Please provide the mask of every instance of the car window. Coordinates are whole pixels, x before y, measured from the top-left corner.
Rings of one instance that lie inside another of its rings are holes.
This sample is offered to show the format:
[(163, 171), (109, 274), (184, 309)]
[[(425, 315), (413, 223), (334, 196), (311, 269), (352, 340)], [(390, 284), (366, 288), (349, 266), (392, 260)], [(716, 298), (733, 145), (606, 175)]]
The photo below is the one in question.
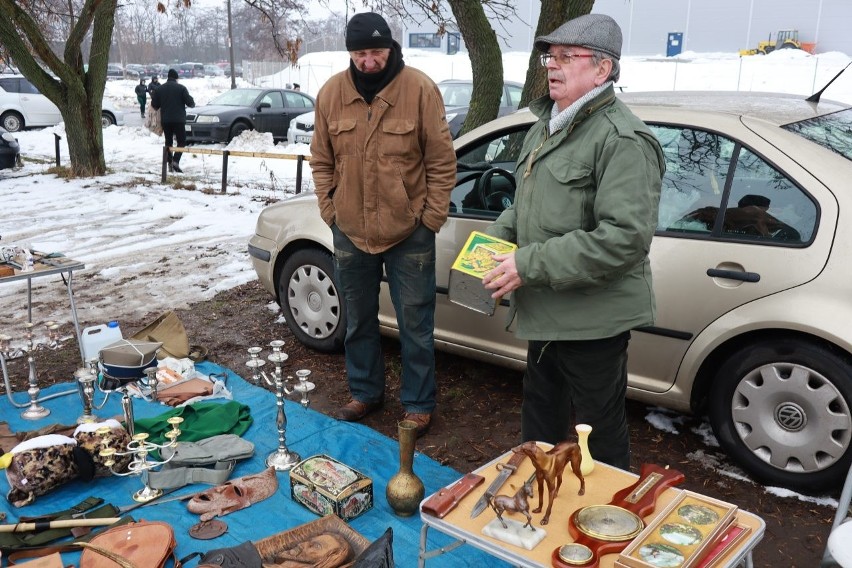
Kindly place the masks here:
[(663, 180), (657, 230), (672, 236), (700, 236), (783, 244), (800, 244), (808, 242), (814, 234), (818, 212), (814, 201), (782, 173), (750, 150), (719, 134), (687, 128), (650, 125), (662, 145), (667, 170)]
[(20, 79), (20, 87), (19, 92), (23, 94), (40, 94), (39, 90), (31, 83), (26, 79)]
[[(522, 88), (512, 85), (506, 85), (503, 102), (502, 100), (501, 105), (504, 106), (509, 106), (513, 108), (517, 109), (520, 103), (522, 94)], [(508, 95), (508, 100), (506, 100), (506, 92)]]
[(514, 197), (514, 173), (516, 164), (528, 126), (522, 126), (510, 131), (494, 132), (491, 136), (478, 139), (475, 144), (464, 147), (457, 153), (457, 183), (451, 195), (451, 215), (482, 217), (496, 219), (500, 212), (510, 204)]
[(271, 91), (263, 96), (259, 102), (260, 104), (264, 103), (268, 103), (273, 109), (279, 109), (284, 108), (284, 101), (281, 93), (277, 91)]
[(442, 95), (445, 106), (469, 106), (470, 104), (472, 91), (472, 84), (439, 84), (439, 89)]
[(310, 102), (310, 100), (296, 92), (285, 92), (284, 94), (286, 98), (287, 103), (287, 107), (292, 108), (306, 108), (306, 102)]
[(233, 89), (224, 92), (210, 101), (209, 105), (240, 106), (249, 106), (263, 92), (259, 89)]
[(300, 97), (302, 101), (305, 108), (308, 108), (313, 109), (314, 107), (314, 101), (308, 97), (301, 95)]
[(18, 93), (18, 86), (19, 82), (17, 78), (4, 78), (0, 80), (0, 87), (8, 93)]
[(785, 129), (798, 134), (851, 160), (852, 160), (852, 108), (786, 125)]

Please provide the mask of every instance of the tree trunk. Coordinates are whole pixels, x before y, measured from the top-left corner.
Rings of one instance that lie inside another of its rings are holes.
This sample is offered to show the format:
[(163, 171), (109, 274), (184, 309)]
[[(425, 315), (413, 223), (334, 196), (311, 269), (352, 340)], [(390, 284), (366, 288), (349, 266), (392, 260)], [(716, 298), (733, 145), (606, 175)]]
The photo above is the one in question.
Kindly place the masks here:
[[(14, 0), (0, 0), (0, 41), (9, 51), (22, 73), (52, 102), (58, 107), (64, 121), (71, 164), (71, 174), (75, 176), (95, 176), (104, 174), (106, 170), (103, 149), (103, 135), (101, 125), (101, 110), (114, 23), (117, 0), (85, 0), (75, 21), (66, 43), (62, 60), (54, 53), (44, 35), (23, 4)], [(82, 47), (91, 29), (91, 44), (88, 71), (83, 68)], [(52, 74), (47, 73), (42, 66), (46, 67)]]
[(458, 134), (463, 134), (497, 117), (503, 92), (503, 75), (502, 56), (496, 35), (485, 13), (480, 0), (448, 0), (455, 19), (468, 50), (472, 68), (473, 88), (469, 110), (464, 124)]
[[(541, 0), (541, 10), (536, 30), (535, 37), (549, 34), (569, 20), (590, 13), (594, 4), (594, 0)], [(546, 69), (540, 65), (539, 58), (541, 54), (533, 45), (525, 81), (525, 85), (520, 104), (520, 108), (528, 106), (531, 101), (548, 93)]]

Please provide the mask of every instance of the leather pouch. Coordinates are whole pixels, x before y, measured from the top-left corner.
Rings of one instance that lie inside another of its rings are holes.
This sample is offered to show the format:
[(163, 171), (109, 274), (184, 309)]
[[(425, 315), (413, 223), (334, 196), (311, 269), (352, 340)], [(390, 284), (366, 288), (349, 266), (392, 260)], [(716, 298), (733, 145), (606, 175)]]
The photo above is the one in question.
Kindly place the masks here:
[[(77, 543), (84, 548), (80, 558), (80, 568), (163, 568), (169, 558), (173, 556), (176, 543), (171, 525), (158, 521), (141, 521), (111, 528), (99, 534), (88, 542)], [(175, 568), (179, 568), (180, 564), (175, 558)]]
[(260, 554), (252, 543), (247, 541), (239, 545), (227, 548), (223, 548), (211, 550), (203, 554), (199, 562), (199, 568), (203, 567), (228, 568), (262, 568), (262, 560)]

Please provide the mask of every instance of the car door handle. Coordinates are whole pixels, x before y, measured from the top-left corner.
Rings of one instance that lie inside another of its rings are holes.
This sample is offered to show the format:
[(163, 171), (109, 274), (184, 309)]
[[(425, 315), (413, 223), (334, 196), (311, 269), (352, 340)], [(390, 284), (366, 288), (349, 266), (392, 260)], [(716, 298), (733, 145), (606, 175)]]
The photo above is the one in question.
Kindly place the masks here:
[(745, 282), (751, 282), (755, 283), (760, 281), (760, 277), (759, 273), (732, 270), (728, 270), (709, 268), (706, 273), (709, 276), (715, 278), (722, 278), (734, 280), (739, 280)]

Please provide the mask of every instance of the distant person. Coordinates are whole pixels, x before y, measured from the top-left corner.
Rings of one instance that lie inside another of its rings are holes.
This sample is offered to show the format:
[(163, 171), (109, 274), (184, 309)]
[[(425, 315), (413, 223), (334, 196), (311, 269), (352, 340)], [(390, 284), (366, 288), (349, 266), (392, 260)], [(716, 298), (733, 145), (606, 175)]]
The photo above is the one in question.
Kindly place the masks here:
[(161, 84), (158, 79), (158, 75), (153, 75), (151, 79), (151, 81), (148, 86), (148, 91), (149, 95), (153, 95), (154, 91), (158, 88), (159, 88)]
[(456, 181), (456, 160), (440, 90), (425, 73), (404, 64), (401, 48), (383, 17), (375, 13), (357, 13), (347, 23), (345, 42), (351, 60), (348, 69), (329, 78), (317, 95), (315, 128), (311, 146), (311, 165), (321, 217), (332, 229), (336, 270), (346, 302), (345, 356), (347, 376), (352, 399), (335, 413), (338, 420), (357, 421), (382, 407), (387, 382), (381, 346), (378, 312), (381, 277), (385, 271), (399, 327), (402, 358), (400, 400), (407, 420), (414, 420), (418, 437), (428, 430), (436, 403), (434, 339), (436, 234), (448, 218), (450, 195)]
[(298, 91), (300, 91), (300, 84), (296, 83), (294, 83), (293, 86), (293, 90)]
[(147, 96), (148, 90), (144, 78), (140, 78), (140, 82), (135, 88), (135, 93), (137, 97), (137, 100), (140, 106), (140, 114), (143, 119), (145, 116), (145, 108), (147, 100)]
[[(186, 107), (193, 108), (195, 104), (186, 87), (178, 83), (178, 72), (174, 69), (169, 69), (166, 83), (157, 88), (152, 95), (152, 107), (160, 111), (163, 131), (165, 135), (165, 144), (168, 148), (172, 147), (176, 136), (178, 147), (184, 147), (186, 143)], [(168, 150), (168, 164), (169, 171), (182, 173), (179, 163), (182, 155), (181, 151), (173, 153)]]

